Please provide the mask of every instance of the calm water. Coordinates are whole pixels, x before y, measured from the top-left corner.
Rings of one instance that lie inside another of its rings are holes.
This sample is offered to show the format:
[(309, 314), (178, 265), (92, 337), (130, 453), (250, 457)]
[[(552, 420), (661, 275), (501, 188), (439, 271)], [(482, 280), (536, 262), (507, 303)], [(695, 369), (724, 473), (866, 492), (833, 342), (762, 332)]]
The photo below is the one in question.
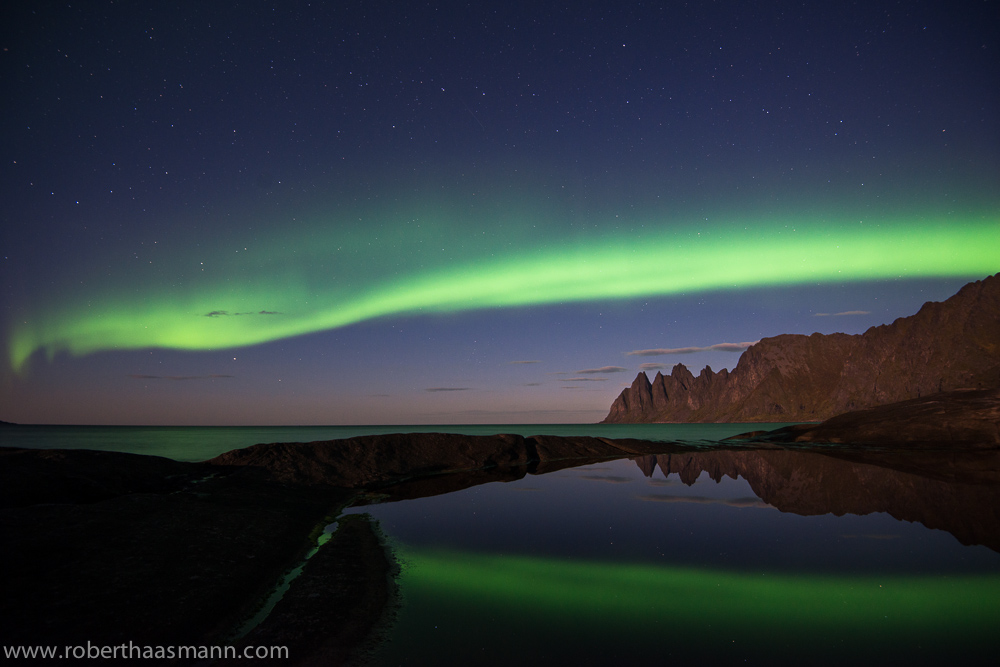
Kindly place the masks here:
[[(352, 508), (376, 516), (403, 564), (400, 585), (402, 604), (388, 641), (376, 656), (379, 665), (426, 665), (679, 664), (989, 664), (1000, 648), (996, 629), (1000, 624), (1000, 495), (986, 484), (955, 484), (809, 452), (703, 450), (688, 454), (615, 461), (486, 484), (439, 496)], [(779, 425), (531, 425), (266, 427), (129, 427), (13, 426), (0, 429), (1, 445), (40, 448), (81, 448), (150, 454), (190, 461), (205, 460), (232, 449), (264, 442), (303, 442), (391, 432), (431, 432), (584, 435), (704, 444), (746, 431)]]
[[(989, 664), (1000, 645), (1000, 554), (984, 546), (963, 546), (950, 532), (929, 529), (913, 519), (899, 521), (885, 512), (837, 515), (823, 512), (823, 502), (836, 511), (862, 494), (868, 467), (780, 452), (747, 453), (735, 465), (706, 453), (700, 466), (718, 469), (715, 482), (705, 472), (687, 485), (665, 465), (654, 467), (651, 459), (612, 461), (504, 483), (490, 483), (446, 495), (356, 508), (377, 518), (403, 563), (400, 585), (403, 603), (389, 641), (378, 654), (378, 665), (580, 665), (653, 664)], [(949, 494), (940, 484), (889, 473), (889, 484), (909, 485), (919, 495)], [(744, 476), (730, 477), (738, 466), (784, 510), (764, 501)], [(923, 511), (910, 498), (901, 497), (902, 513)], [(874, 504), (895, 502), (876, 493), (868, 499)], [(803, 498), (785, 492), (801, 487)], [(823, 489), (824, 479), (838, 490)]]
[(203, 461), (231, 450), (260, 443), (320, 441), (375, 434), (443, 432), (471, 435), (485, 435), (508, 433), (524, 435), (584, 435), (614, 438), (633, 438), (657, 441), (714, 441), (744, 432), (766, 428), (777, 428), (785, 424), (654, 424), (620, 425), (564, 424), (504, 424), (500, 425), (399, 425), (377, 426), (176, 427), (110, 426), (55, 426), (19, 425), (0, 427), (0, 445), (9, 447), (86, 449), (127, 452), (160, 456), (183, 461)]

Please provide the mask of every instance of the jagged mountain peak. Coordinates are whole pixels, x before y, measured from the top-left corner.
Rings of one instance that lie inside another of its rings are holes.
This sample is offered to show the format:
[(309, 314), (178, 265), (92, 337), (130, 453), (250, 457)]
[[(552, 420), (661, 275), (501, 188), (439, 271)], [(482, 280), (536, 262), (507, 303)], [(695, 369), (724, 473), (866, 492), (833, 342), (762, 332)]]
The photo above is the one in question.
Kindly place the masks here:
[(734, 370), (713, 372), (708, 365), (696, 377), (682, 362), (675, 365), (668, 376), (658, 373), (651, 383), (644, 372), (616, 399), (603, 423), (819, 421), (841, 413), (958, 389), (1000, 387), (1000, 274), (967, 284), (945, 302), (926, 302), (916, 314), (868, 329), (864, 334), (785, 334), (763, 339), (743, 352)]

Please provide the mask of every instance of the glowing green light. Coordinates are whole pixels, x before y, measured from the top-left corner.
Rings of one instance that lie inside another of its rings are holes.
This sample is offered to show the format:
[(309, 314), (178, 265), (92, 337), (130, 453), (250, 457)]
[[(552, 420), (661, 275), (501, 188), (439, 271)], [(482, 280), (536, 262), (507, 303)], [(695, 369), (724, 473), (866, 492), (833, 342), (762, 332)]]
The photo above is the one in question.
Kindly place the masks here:
[(599, 619), (602, 627), (619, 626), (635, 630), (656, 625), (661, 628), (731, 631), (767, 639), (778, 628), (782, 634), (844, 632), (856, 637), (858, 633), (949, 636), (957, 632), (980, 638), (991, 638), (1000, 609), (1000, 575), (898, 576), (788, 575), (770, 572), (742, 573), (690, 568), (566, 560), (461, 552), (440, 552), (403, 547), (397, 551), (405, 564), (402, 583), (409, 596), (442, 599), (470, 609), (502, 609), (519, 616), (536, 616), (571, 626)]
[(953, 276), (980, 278), (1000, 270), (1000, 222), (995, 218), (937, 222), (913, 221), (787, 222), (745, 221), (729, 226), (678, 226), (654, 219), (613, 236), (580, 236), (568, 239), (532, 237), (522, 224), (481, 236), (460, 222), (403, 226), (365, 235), (356, 228), (342, 232), (337, 225), (319, 226), (310, 234), (271, 239), (245, 251), (214, 260), (208, 273), (194, 272), (195, 256), (174, 257), (155, 277), (133, 274), (108, 278), (72, 295), (72, 301), (44, 303), (17, 318), (10, 337), (11, 366), (19, 370), (35, 351), (82, 353), (155, 347), (191, 350), (208, 350), (250, 345), (333, 328), (389, 315), (677, 294), (708, 290), (880, 279)]

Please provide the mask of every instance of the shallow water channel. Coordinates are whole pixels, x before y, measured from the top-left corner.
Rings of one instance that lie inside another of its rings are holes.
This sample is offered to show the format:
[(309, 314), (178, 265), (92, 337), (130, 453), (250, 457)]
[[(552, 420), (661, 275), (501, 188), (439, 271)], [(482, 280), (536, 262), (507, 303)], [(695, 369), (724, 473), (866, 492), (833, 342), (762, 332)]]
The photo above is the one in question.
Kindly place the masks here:
[[(401, 562), (401, 605), (389, 639), (375, 656), (377, 665), (505, 665), (662, 663), (679, 660), (702, 664), (757, 663), (840, 664), (848, 661), (925, 663), (940, 660), (988, 663), (1000, 644), (996, 630), (1000, 615), (1000, 569), (994, 488), (979, 484), (945, 483), (925, 476), (803, 452), (747, 452), (661, 456), (609, 461), (505, 482), (491, 482), (443, 495), (351, 508), (377, 518)], [(941, 523), (956, 520), (953, 532)]]

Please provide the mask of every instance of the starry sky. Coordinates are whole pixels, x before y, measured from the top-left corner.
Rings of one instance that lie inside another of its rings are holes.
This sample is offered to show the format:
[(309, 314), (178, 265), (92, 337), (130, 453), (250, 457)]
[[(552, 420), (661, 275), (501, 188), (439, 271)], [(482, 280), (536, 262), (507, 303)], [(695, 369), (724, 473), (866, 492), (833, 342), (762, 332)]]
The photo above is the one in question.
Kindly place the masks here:
[(337, 2), (24, 2), (0, 14), (2, 105), (0, 215), (0, 419), (26, 423), (105, 424), (408, 424), (597, 422), (640, 370), (733, 368), (747, 344), (780, 333), (858, 333), (916, 310), (1000, 269), (1000, 13), (997, 2), (502, 2)]

